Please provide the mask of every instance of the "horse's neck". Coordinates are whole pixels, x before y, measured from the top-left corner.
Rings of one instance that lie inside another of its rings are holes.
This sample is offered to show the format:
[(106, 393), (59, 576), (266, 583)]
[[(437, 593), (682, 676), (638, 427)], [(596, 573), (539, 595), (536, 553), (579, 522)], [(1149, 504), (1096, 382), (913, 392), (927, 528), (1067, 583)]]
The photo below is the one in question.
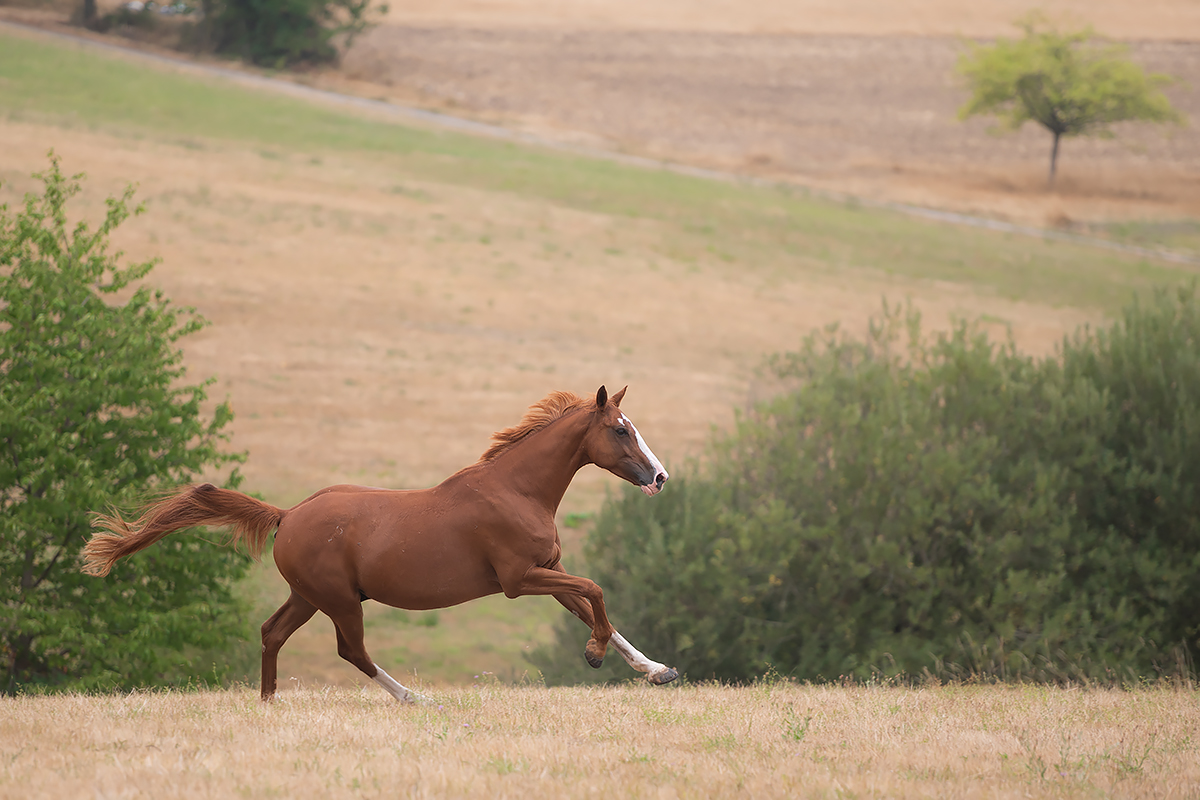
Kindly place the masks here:
[(511, 471), (510, 479), (514, 488), (552, 512), (556, 510), (577, 471), (588, 462), (582, 445), (590, 422), (590, 415), (585, 411), (577, 411), (567, 415), (515, 445), (500, 457), (496, 466)]

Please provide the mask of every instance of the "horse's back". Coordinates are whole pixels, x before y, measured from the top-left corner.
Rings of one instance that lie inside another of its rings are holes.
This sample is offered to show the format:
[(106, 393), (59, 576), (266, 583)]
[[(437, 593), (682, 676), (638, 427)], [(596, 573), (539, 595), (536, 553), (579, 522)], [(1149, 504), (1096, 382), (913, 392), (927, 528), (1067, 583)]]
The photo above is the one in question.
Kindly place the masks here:
[(397, 490), (377, 487), (373, 487), (350, 484), (338, 484), (326, 487), (312, 494), (293, 507), (293, 510), (302, 507), (316, 499), (323, 497), (330, 494), (348, 494), (365, 493), (388, 492), (400, 492), (404, 490)]

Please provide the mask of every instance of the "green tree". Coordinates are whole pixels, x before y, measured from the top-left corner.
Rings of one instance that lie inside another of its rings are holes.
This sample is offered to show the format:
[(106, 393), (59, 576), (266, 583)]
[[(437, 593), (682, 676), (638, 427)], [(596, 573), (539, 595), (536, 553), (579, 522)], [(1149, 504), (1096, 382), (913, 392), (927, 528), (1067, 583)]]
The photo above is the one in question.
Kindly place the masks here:
[[(225, 53), (265, 67), (280, 69), (305, 64), (335, 63), (352, 44), (354, 39), (375, 24), (376, 20), (387, 13), (388, 5), (372, 5), (372, 0), (197, 0), (200, 12), (195, 22), (182, 30), (179, 47)], [(95, 0), (82, 0), (73, 15), (73, 22), (96, 31), (106, 31), (115, 25), (155, 26), (157, 16), (152, 3), (139, 12), (122, 8), (101, 15)]]
[[(200, 471), (218, 471), (244, 457), (222, 452), (223, 429), (233, 415), (224, 402), (206, 422), (202, 409), (208, 384), (186, 385), (178, 341), (205, 324), (192, 310), (173, 307), (163, 295), (136, 283), (154, 267), (154, 261), (122, 266), (108, 250), (108, 237), (130, 214), (131, 187), (121, 198), (108, 198), (104, 222), (94, 231), (84, 222), (68, 227), (66, 202), (80, 191), (79, 176), (65, 179), (52, 152), (48, 171), (38, 174), (45, 191), (26, 195), (23, 209), (14, 215), (0, 205), (0, 692), (56, 687), (93, 688), (188, 681), (207, 673), (204, 652), (219, 647), (224, 651), (247, 632), (231, 583), (246, 570), (246, 558), (193, 537), (176, 537), (142, 558), (128, 559), (105, 582), (79, 574), (77, 556), (90, 533), (89, 512), (112, 504), (131, 505), (149, 489), (189, 481)], [(231, 468), (228, 482), (237, 483), (237, 469)]]
[(387, 14), (387, 5), (372, 7), (371, 0), (205, 0), (206, 15), (212, 18), (211, 35), (217, 50), (238, 55), (253, 63), (278, 68), (304, 63), (336, 62), (341, 51), (350, 47), (354, 39), (373, 24), (373, 18)]
[(1181, 122), (1182, 118), (1158, 88), (1173, 82), (1166, 74), (1148, 74), (1125, 57), (1128, 48), (1117, 44), (1097, 45), (1092, 29), (1067, 33), (1043, 28), (1043, 18), (1035, 13), (1016, 23), (1026, 33), (1020, 40), (1000, 40), (990, 46), (975, 45), (959, 60), (958, 71), (965, 79), (973, 95), (959, 111), (960, 119), (991, 114), (998, 116), (1008, 129), (1015, 130), (1032, 119), (1053, 134), (1048, 183), (1054, 183), (1060, 140), (1064, 137), (1088, 136), (1111, 137), (1111, 124), (1124, 121)]

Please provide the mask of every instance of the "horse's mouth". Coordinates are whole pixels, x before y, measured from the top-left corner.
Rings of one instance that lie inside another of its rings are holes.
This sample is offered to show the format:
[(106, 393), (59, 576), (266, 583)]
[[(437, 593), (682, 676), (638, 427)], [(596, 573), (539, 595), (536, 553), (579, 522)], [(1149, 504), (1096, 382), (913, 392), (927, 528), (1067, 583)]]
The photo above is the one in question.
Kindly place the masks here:
[(668, 478), (665, 472), (661, 472), (656, 475), (654, 480), (646, 484), (640, 485), (640, 488), (646, 496), (651, 497), (660, 492)]

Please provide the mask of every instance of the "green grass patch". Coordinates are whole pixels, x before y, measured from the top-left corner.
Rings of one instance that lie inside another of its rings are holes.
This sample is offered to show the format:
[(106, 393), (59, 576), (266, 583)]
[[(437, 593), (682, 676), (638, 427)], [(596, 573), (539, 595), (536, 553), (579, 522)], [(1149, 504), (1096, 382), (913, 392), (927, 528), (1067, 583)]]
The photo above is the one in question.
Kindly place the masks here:
[[(228, 82), (180, 74), (73, 45), (0, 35), (0, 115), (9, 119), (32, 119), (148, 137), (173, 139), (192, 150), (205, 150), (205, 141), (231, 143), (281, 159), (289, 152), (318, 163), (324, 153), (384, 155), (383, 168), (395, 171), (397, 186), (407, 179), (428, 180), (514, 194), (587, 211), (657, 223), (657, 248), (663, 256), (713, 269), (747, 271), (786, 278), (806, 270), (840, 275), (852, 271), (902, 278), (959, 282), (1005, 298), (1115, 311), (1136, 291), (1179, 280), (1190, 271), (1152, 260), (1083, 246), (916, 220), (902, 214), (809, 197), (802, 191), (703, 179), (460, 134), (415, 129)], [(1145, 227), (1125, 238), (1142, 243), (1156, 239)]]
[(1178, 252), (1200, 256), (1200, 220), (1188, 219), (1176, 219), (1174, 220), (1135, 220), (1088, 226), (1088, 231), (1097, 235), (1105, 236), (1119, 242), (1147, 247), (1165, 247)]

